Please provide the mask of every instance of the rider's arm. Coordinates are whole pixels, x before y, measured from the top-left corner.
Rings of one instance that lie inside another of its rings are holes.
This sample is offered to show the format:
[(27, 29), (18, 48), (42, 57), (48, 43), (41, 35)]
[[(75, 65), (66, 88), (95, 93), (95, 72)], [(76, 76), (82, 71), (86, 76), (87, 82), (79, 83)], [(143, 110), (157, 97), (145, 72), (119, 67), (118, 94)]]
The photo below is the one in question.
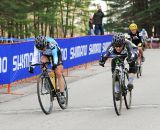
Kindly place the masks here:
[(57, 65), (58, 63), (58, 47), (56, 45), (52, 50), (53, 62), (53, 64)]
[(52, 64), (57, 65), (62, 65), (63, 64), (61, 51), (59, 47), (57, 45), (52, 51), (53, 61), (54, 63)]
[(104, 61), (106, 61), (107, 60), (109, 55), (113, 52), (114, 48), (113, 47), (113, 43), (111, 43), (106, 50), (105, 54), (103, 56)]
[(34, 71), (34, 67), (36, 66), (30, 66), (37, 63), (40, 61), (39, 57), (39, 53), (38, 49), (34, 46), (34, 51), (32, 59), (31, 64), (29, 64), (29, 69), (27, 70), (31, 73), (35, 72)]
[(32, 60), (32, 64), (34, 64), (38, 63), (40, 59), (39, 58), (39, 53), (38, 49), (34, 46), (34, 51)]

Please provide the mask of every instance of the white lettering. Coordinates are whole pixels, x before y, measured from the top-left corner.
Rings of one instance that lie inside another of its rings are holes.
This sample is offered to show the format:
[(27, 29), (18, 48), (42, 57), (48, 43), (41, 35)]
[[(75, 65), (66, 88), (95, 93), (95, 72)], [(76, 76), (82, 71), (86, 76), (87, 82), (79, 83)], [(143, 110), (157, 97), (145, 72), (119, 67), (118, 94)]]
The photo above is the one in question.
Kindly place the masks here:
[(106, 52), (106, 51), (108, 47), (111, 43), (112, 42), (104, 42), (102, 46), (102, 52)]
[(64, 49), (61, 48), (62, 56), (62, 60), (64, 60), (62, 61), (67, 60), (67, 48), (62, 48)]
[(90, 44), (89, 47), (89, 55), (99, 53), (101, 53), (101, 43), (96, 43), (94, 44)]
[(80, 45), (82, 46), (78, 46), (70, 48), (70, 56), (71, 54), (70, 59), (78, 58), (84, 56), (88, 55), (87, 54), (87, 45)]
[(26, 54), (17, 55), (13, 56), (13, 67), (14, 65), (13, 71), (19, 70), (24, 68), (29, 67), (29, 63), (32, 59), (33, 55), (33, 53), (24, 53)]
[(6, 73), (7, 71), (7, 57), (3, 57), (2, 59), (0, 56), (0, 73)]

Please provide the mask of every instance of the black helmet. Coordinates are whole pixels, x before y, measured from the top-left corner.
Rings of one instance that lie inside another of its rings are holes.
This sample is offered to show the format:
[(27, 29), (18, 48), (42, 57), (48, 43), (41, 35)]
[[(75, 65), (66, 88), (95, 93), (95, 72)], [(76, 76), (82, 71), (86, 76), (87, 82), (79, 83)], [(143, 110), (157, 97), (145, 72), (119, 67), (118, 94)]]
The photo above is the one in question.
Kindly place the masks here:
[(112, 40), (114, 47), (120, 47), (124, 45), (125, 43), (125, 37), (123, 33), (118, 33), (114, 35)]
[(35, 47), (39, 50), (43, 50), (47, 45), (46, 41), (46, 37), (44, 36), (40, 36), (39, 34), (39, 36), (35, 38)]

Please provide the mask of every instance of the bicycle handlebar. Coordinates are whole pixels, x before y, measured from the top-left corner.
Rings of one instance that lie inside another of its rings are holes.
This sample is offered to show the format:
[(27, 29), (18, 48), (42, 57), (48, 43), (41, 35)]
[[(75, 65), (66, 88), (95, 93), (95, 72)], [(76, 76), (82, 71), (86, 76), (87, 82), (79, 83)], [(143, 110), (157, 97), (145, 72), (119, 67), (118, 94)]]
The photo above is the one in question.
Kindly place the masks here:
[(126, 54), (120, 54), (118, 55), (111, 55), (106, 57), (109, 58), (120, 58), (123, 57), (121, 58), (125, 57), (124, 58), (129, 56)]
[(43, 62), (34, 64), (30, 65), (32, 66), (38, 66), (40, 65), (44, 66), (50, 64), (50, 62), (44, 62), (42, 63)]

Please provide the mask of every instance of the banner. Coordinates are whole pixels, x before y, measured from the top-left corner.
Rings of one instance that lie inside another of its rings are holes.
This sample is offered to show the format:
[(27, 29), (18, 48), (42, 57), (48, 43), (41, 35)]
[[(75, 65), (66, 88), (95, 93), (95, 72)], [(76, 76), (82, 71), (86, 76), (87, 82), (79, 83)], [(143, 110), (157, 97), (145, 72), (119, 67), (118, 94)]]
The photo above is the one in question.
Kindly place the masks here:
[[(32, 74), (28, 73), (29, 62), (32, 60), (33, 56), (34, 45), (34, 41), (28, 41), (30, 42), (25, 42), (13, 44), (0, 44), (0, 84), (8, 84), (18, 80), (24, 79), (33, 76), (37, 75), (41, 72), (38, 66), (34, 70), (34, 74)], [(107, 47), (111, 43), (112, 35), (105, 35), (103, 36), (88, 36), (72, 38), (64, 39), (55, 39), (57, 42), (61, 49), (64, 66), (65, 69), (75, 66), (83, 64), (100, 59), (100, 55), (105, 52)]]

